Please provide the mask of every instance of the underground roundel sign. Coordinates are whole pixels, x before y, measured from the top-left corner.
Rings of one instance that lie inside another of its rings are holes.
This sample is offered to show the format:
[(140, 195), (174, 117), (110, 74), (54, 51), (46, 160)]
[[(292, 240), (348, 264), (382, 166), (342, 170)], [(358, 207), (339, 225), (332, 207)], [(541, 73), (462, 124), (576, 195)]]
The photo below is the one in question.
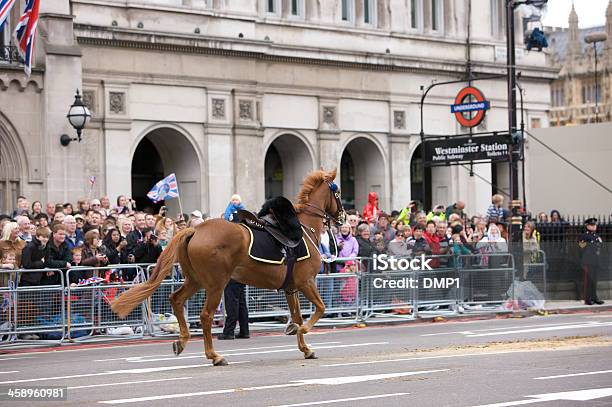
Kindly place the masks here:
[(468, 86), (460, 90), (456, 97), (453, 105), (451, 105), (451, 113), (454, 113), (457, 120), (462, 126), (470, 128), (479, 125), (485, 117), (486, 109), (487, 111), (490, 107), (489, 101), (485, 100), (483, 93), (478, 89), (472, 86)]

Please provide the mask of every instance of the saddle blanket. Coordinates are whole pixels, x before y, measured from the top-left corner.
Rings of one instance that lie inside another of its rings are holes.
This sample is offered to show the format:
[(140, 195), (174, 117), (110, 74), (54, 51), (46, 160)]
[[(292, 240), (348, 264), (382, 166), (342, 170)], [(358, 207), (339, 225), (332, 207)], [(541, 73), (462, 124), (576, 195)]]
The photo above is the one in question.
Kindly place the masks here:
[[(253, 228), (251, 228), (244, 224), (239, 224), (248, 230), (250, 235), (249, 251), (249, 256), (253, 259), (257, 261), (274, 264), (282, 264), (286, 262), (286, 256), (282, 247), (275, 238), (265, 231)], [(296, 252), (298, 262), (310, 258), (310, 254), (309, 249), (303, 237), (299, 245), (294, 249)]]

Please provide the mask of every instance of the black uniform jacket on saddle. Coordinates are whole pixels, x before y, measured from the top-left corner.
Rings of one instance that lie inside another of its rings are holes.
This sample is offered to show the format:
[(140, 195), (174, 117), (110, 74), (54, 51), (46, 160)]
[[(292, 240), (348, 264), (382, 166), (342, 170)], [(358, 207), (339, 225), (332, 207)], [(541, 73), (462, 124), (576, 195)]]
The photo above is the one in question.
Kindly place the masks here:
[(248, 230), (250, 236), (249, 249), (249, 256), (256, 261), (273, 264), (287, 264), (287, 275), (281, 289), (286, 288), (291, 279), (294, 263), (309, 258), (310, 253), (303, 236), (302, 228), (292, 203), (284, 197), (279, 197), (266, 201), (257, 216), (247, 211), (239, 210), (238, 215), (242, 226)]

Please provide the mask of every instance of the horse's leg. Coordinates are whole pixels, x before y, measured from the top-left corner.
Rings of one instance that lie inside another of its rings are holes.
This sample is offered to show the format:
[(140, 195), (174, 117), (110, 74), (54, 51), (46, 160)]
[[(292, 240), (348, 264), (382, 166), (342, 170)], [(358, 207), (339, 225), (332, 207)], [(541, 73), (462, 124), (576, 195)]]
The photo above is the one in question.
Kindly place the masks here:
[(309, 280), (305, 286), (303, 286), (300, 290), (304, 295), (315, 307), (315, 312), (311, 316), (309, 320), (305, 324), (300, 326), (298, 333), (299, 334), (300, 332), (304, 334), (308, 333), (310, 330), (323, 315), (325, 311), (325, 307), (324, 303), (321, 298), (317, 288), (314, 278)]
[(216, 309), (220, 302), (223, 292), (223, 288), (207, 290), (206, 294), (207, 296), (204, 306), (200, 315), (200, 318), (203, 330), (205, 354), (207, 359), (212, 359), (214, 366), (223, 366), (228, 364), (225, 358), (217, 354), (214, 350), (212, 338), (212, 323)]
[(301, 313), (299, 301), (299, 296), (297, 291), (291, 294), (285, 293), (286, 298), (289, 308), (291, 314), (292, 324), (286, 328), (286, 333), (289, 335), (293, 335), (297, 333), (297, 341), (299, 350), (303, 352), (306, 358), (311, 358), (314, 354), (308, 347), (306, 343), (304, 338), (304, 334), (299, 332), (299, 328), (303, 323), (303, 319)]
[(180, 329), (179, 340), (173, 343), (173, 351), (176, 356), (180, 355), (184, 349), (190, 337), (188, 326), (187, 326), (184, 314), (184, 305), (185, 301), (198, 291), (199, 287), (188, 278), (185, 278), (183, 285), (176, 291), (170, 295), (170, 300), (175, 317), (176, 316)]

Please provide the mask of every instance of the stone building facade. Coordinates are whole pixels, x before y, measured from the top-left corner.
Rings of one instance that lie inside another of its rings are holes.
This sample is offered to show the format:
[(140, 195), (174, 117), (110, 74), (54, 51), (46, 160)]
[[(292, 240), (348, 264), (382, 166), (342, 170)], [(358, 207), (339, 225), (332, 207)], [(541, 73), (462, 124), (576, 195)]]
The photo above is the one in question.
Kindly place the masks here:
[[(559, 69), (559, 77), (551, 83), (551, 108), (549, 116), (550, 126), (578, 125), (612, 120), (612, 0), (606, 9), (606, 26), (578, 29), (579, 19), (573, 6), (569, 16), (569, 27), (565, 29), (557, 28), (547, 28), (551, 49), (552, 64)], [(587, 44), (584, 40), (587, 35), (596, 32), (606, 32), (608, 36), (607, 41), (597, 43), (597, 56), (598, 88), (596, 93), (595, 68), (595, 51), (592, 44)], [(599, 111), (596, 116), (597, 103)]]
[[(470, 212), (483, 212), (491, 200), (491, 182), (507, 188), (508, 171), (504, 166), (477, 165), (473, 168), (478, 178), (462, 167), (435, 168), (423, 174), (420, 164), (419, 109), (422, 88), (433, 82), (463, 78), (469, 61), (474, 75), (505, 73), (503, 0), (59, 0), (42, 2), (35, 66), (29, 79), (17, 63), (5, 60), (0, 66), (0, 212), (9, 210), (18, 193), (40, 201), (76, 201), (79, 197), (127, 194), (141, 200), (154, 182), (172, 171), (177, 174), (184, 213), (197, 208), (218, 217), (232, 193), (240, 193), (248, 207), (257, 208), (267, 196), (282, 194), (293, 197), (305, 172), (319, 168), (337, 168), (347, 206), (363, 207), (369, 190), (378, 192), (383, 209), (401, 208), (411, 199), (422, 199), (422, 181), (427, 182), (427, 202), (447, 204), (462, 198)], [(545, 127), (550, 103), (550, 82), (556, 74), (541, 53), (519, 53), (518, 61), (529, 124), (534, 119)], [(449, 105), (462, 85), (439, 87), (428, 96), (424, 111), (425, 133), (450, 134), (464, 132), (451, 115)], [(506, 80), (479, 81), (478, 86), (492, 103), (481, 130), (503, 130), (507, 128)], [(93, 115), (81, 142), (60, 146), (60, 134), (75, 134), (65, 116), (79, 88)], [(98, 177), (92, 192), (87, 181), (90, 176)]]

